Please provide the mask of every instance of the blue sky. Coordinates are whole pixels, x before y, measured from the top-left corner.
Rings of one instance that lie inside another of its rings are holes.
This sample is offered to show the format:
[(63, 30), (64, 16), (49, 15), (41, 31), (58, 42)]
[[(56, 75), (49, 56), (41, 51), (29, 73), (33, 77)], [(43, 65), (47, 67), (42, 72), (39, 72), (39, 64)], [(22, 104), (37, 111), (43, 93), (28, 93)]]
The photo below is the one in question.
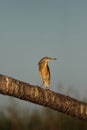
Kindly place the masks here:
[[(67, 90), (69, 86), (73, 86), (75, 90), (79, 93), (82, 98), (86, 95), (87, 89), (87, 1), (85, 0), (58, 0), (30, 0), (4, 0), (0, 2), (0, 74), (4, 74), (23, 81), (28, 82), (35, 85), (40, 85), (41, 81), (39, 76), (37, 64), (41, 57), (48, 56), (58, 58), (58, 60), (53, 62), (51, 61), (49, 64), (51, 71), (51, 83), (50, 88), (55, 91), (59, 82), (62, 82), (64, 91), (68, 91)], [(2, 97), (2, 102), (5, 102), (6, 98)]]

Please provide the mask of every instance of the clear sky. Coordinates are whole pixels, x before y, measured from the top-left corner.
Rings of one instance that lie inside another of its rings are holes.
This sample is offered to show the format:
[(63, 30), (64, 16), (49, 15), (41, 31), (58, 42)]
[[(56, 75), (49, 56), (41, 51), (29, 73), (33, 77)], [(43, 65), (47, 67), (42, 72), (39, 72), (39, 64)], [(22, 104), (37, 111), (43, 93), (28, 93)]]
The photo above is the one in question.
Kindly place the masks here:
[[(0, 74), (4, 74), (23, 81), (28, 82), (34, 85), (40, 85), (41, 81), (39, 76), (37, 63), (42, 57), (46, 56), (58, 58), (58, 61), (51, 61), (49, 64), (51, 71), (51, 83), (50, 88), (55, 91), (59, 82), (62, 82), (64, 91), (68, 91), (67, 90), (69, 86), (73, 86), (74, 88), (80, 95), (82, 98), (87, 92), (87, 1), (85, 0), (13, 0), (1, 0), (0, 3)], [(7, 98), (1, 97), (2, 103)]]

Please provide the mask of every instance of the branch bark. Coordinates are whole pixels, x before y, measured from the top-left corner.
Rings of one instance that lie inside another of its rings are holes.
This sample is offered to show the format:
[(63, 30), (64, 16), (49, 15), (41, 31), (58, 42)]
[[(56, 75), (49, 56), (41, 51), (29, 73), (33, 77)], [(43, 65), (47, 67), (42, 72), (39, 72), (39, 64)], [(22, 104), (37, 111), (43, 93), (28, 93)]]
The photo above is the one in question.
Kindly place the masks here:
[(53, 91), (41, 88), (38, 86), (31, 85), (28, 83), (23, 82), (12, 78), (7, 76), (3, 75), (0, 74), (0, 93), (4, 95), (12, 96), (20, 99), (28, 101), (41, 105), (51, 108), (55, 110), (59, 111), (68, 115), (70, 115), (79, 119), (86, 120), (87, 120), (87, 104), (77, 100), (68, 96), (67, 96), (54, 92)]

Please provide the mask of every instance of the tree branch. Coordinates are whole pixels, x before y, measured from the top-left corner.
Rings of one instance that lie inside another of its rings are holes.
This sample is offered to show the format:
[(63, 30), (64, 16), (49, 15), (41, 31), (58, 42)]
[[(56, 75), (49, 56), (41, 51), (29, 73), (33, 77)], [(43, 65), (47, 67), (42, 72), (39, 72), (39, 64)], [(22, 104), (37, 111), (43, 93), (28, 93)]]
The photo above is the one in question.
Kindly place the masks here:
[(0, 74), (0, 93), (6, 95), (12, 96), (20, 99), (28, 101), (41, 105), (48, 107), (61, 112), (66, 114), (70, 115), (79, 119), (87, 120), (87, 104), (77, 100), (68, 96), (67, 96), (54, 92), (53, 91), (41, 88), (38, 86), (34, 86), (24, 82), (14, 79), (10, 77), (6, 76)]

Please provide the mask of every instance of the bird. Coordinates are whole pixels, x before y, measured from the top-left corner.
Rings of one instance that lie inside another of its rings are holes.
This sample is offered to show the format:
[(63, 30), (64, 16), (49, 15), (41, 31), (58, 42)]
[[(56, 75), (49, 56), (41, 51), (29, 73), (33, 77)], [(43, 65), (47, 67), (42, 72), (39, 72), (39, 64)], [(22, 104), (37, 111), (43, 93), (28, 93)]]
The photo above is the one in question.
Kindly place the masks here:
[(56, 60), (56, 58), (44, 57), (38, 62), (40, 76), (42, 81), (41, 88), (43, 84), (44, 86), (45, 84), (45, 88), (49, 89), (50, 81), (50, 76), (51, 78), (50, 74), (50, 70), (48, 65), (48, 61), (51, 60)]

